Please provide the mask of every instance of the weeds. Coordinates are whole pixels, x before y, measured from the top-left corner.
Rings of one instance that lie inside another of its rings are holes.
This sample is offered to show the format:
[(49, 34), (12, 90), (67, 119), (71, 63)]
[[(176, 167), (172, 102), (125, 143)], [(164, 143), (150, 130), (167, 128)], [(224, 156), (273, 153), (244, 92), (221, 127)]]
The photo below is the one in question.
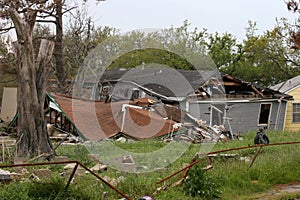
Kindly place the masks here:
[(219, 189), (220, 185), (218, 184), (218, 180), (207, 175), (204, 170), (199, 166), (201, 165), (197, 165), (191, 169), (188, 176), (185, 181), (183, 187), (184, 192), (189, 195), (195, 197), (199, 197), (197, 196), (207, 199), (215, 199), (220, 198), (221, 191)]
[[(271, 187), (276, 184), (283, 184), (291, 182), (299, 182), (300, 172), (299, 168), (300, 162), (299, 152), (300, 150), (299, 145), (282, 145), (284, 146), (264, 147), (258, 156), (251, 169), (247, 170), (250, 162), (241, 161), (239, 157), (248, 157), (251, 161), (257, 149), (248, 149), (231, 152), (240, 155), (234, 158), (218, 159), (213, 160), (213, 169), (203, 173), (199, 169), (202, 162), (192, 167), (189, 174), (189, 178), (183, 187), (178, 186), (173, 188), (168, 187), (166, 191), (162, 191), (154, 195), (155, 199), (189, 200), (196, 199), (208, 199), (218, 195), (221, 199), (250, 199), (258, 194), (265, 192)], [(54, 199), (58, 200), (67, 199), (99, 199), (104, 191), (108, 193), (107, 200), (121, 199), (119, 195), (93, 176), (84, 173), (75, 177), (66, 193), (64, 190), (66, 183), (69, 177), (63, 178), (57, 175), (64, 170), (62, 166), (57, 166), (50, 169), (57, 172), (56, 176), (40, 182), (16, 181), (6, 185), (4, 184), (0, 185), (0, 199), (20, 199), (24, 200), (41, 199)], [(153, 196), (157, 188), (163, 185), (156, 185), (156, 182), (181, 168), (191, 161), (194, 156), (201, 148), (201, 144), (192, 144), (183, 155), (164, 169), (154, 172), (134, 174), (120, 172), (110, 168), (102, 174), (98, 173), (102, 177), (107, 176), (117, 179), (122, 175), (125, 180), (117, 184), (117, 188), (129, 196), (134, 199), (147, 195)], [(91, 160), (88, 156), (89, 152), (84, 146), (78, 145), (76, 146), (60, 146), (57, 150), (58, 155), (62, 155), (66, 156), (71, 160), (76, 160), (89, 166), (95, 165), (97, 161)], [(129, 152), (149, 152), (157, 150), (166, 145), (160, 141), (143, 141), (131, 142), (123, 144), (119, 143), (117, 145), (121, 148), (125, 149)], [(255, 132), (250, 132), (245, 135), (242, 140), (236, 140), (223, 143), (217, 143), (211, 151), (243, 146), (252, 145)], [(293, 133), (274, 131), (267, 131), (266, 133), (270, 139), (271, 143), (278, 142), (295, 141), (299, 141), (300, 133)], [(181, 178), (183, 174), (180, 174), (175, 177), (165, 182), (164, 184), (171, 185)], [(300, 195), (286, 195), (283, 199), (298, 197)], [(198, 195), (198, 191), (204, 191), (202, 196)], [(158, 158), (156, 162), (162, 162)], [(222, 194), (218, 193), (222, 190)]]

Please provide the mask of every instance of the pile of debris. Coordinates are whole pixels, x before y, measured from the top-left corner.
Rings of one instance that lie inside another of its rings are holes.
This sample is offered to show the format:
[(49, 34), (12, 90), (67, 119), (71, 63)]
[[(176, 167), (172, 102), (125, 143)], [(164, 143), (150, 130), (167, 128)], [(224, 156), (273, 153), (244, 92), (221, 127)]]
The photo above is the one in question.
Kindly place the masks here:
[[(106, 103), (101, 101), (86, 100), (73, 98), (59, 95), (52, 95), (55, 106), (51, 106), (62, 116), (53, 115), (53, 120), (50, 115), (51, 121), (62, 120), (55, 124), (55, 128), (59, 128), (63, 132), (55, 135), (54, 132), (49, 129), (50, 138), (57, 140), (64, 140), (68, 139), (68, 143), (80, 142), (77, 138), (71, 137), (68, 133), (74, 135), (73, 132), (77, 133), (76, 135), (81, 135), (86, 139), (92, 141), (98, 141), (110, 139), (115, 140), (119, 139), (123, 142), (129, 140), (135, 140), (155, 138), (163, 138), (163, 140), (184, 141), (195, 143), (226, 141), (230, 138), (232, 138), (232, 134), (223, 125), (213, 126), (208, 126), (205, 121), (197, 119), (178, 106), (169, 104), (161, 101), (148, 98), (139, 98), (128, 101), (119, 101)], [(76, 128), (74, 122), (74, 113), (76, 113)], [(63, 118), (59, 117), (66, 116)]]
[(78, 136), (74, 136), (74, 135), (68, 132), (62, 130), (54, 126), (56, 125), (53, 124), (47, 124), (47, 128), (48, 134), (50, 139), (56, 143), (67, 144), (76, 144), (81, 142), (80, 138)]
[(197, 143), (218, 142), (226, 142), (229, 138), (230, 140), (231, 136), (230, 132), (226, 129), (224, 125), (215, 125), (211, 127), (211, 126), (206, 125), (206, 122), (201, 120), (197, 120), (196, 123), (178, 123), (173, 125), (173, 130), (180, 128), (180, 130), (176, 132), (172, 131), (172, 133), (166, 137), (162, 138), (165, 141), (183, 141), (190, 142), (195, 144)]
[[(170, 105), (159, 102), (151, 101), (151, 103), (147, 104), (144, 103), (143, 106), (149, 108), (153, 109), (163, 117), (166, 118), (171, 119), (175, 122), (172, 126), (172, 131), (161, 138), (165, 141), (184, 141), (194, 143), (217, 142), (225, 142), (229, 139), (233, 138), (232, 133), (226, 129), (225, 125), (221, 125), (207, 126), (206, 121), (200, 120), (195, 118), (185, 111), (175, 106)], [(138, 99), (133, 102), (133, 105), (140, 105), (141, 99)], [(143, 102), (150, 101), (145, 97)]]

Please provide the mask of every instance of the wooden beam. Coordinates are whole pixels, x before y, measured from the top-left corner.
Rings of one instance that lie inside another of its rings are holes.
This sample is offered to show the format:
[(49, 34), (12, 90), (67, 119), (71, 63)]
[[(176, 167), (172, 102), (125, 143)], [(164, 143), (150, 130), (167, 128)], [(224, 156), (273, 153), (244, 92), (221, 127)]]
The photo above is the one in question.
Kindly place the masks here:
[(236, 82), (232, 82), (224, 81), (223, 84), (224, 82), (224, 86), (235, 86), (240, 87), (241, 85), (241, 83)]
[(253, 90), (262, 97), (264, 97), (263, 93), (262, 93), (256, 89), (253, 85), (250, 85)]

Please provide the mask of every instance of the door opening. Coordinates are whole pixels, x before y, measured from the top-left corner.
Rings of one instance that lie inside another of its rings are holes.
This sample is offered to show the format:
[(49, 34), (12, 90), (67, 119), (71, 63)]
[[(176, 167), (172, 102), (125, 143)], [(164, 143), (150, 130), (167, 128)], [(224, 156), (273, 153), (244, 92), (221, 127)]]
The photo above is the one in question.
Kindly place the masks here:
[(258, 124), (260, 125), (258, 126), (268, 126), (269, 122), (270, 112), (271, 108), (271, 104), (269, 103), (264, 103), (266, 104), (261, 104), (260, 107), (259, 120)]

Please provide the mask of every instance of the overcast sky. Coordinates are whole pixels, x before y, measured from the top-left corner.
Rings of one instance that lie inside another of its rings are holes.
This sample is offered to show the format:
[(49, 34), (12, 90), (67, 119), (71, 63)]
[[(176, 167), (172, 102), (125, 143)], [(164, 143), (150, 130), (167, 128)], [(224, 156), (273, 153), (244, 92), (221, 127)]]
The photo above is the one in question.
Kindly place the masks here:
[(226, 32), (231, 33), (239, 39), (243, 39), (245, 35), (245, 30), (249, 20), (257, 22), (258, 33), (262, 33), (266, 30), (273, 28), (276, 22), (276, 18), (286, 17), (292, 22), (296, 19), (296, 14), (289, 13), (283, 0), (197, 0), (107, 0), (96, 5), (90, 1), (88, 9), (90, 15), (95, 21), (97, 25), (102, 26), (106, 25), (120, 29), (122, 33), (136, 29), (151, 28), (167, 28), (173, 26), (177, 27), (183, 24), (183, 20), (188, 20), (191, 24), (191, 28), (198, 27), (198, 29), (207, 28), (209, 33), (217, 32), (222, 33)]

